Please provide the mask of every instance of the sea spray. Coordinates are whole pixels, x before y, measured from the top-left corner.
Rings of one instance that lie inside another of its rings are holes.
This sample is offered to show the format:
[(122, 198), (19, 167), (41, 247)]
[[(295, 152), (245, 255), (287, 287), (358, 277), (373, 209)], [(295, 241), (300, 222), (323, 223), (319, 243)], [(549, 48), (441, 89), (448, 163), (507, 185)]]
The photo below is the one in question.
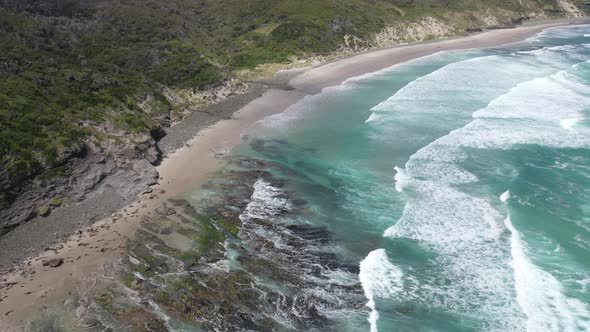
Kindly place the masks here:
[(576, 124), (580, 119), (578, 118), (568, 118), (570, 119), (565, 119), (560, 122), (561, 127), (562, 127), (565, 129), (572, 130)]
[(404, 288), (402, 280), (403, 275), (402, 271), (390, 262), (384, 249), (379, 249), (371, 252), (360, 264), (360, 271), (359, 276), (365, 295), (368, 300), (367, 307), (371, 308), (371, 313), (368, 319), (371, 325), (370, 332), (377, 332), (377, 322), (379, 318), (379, 314), (376, 307), (376, 299), (381, 298), (387, 298), (393, 296)]
[(397, 191), (401, 193), (406, 185), (408, 184), (409, 179), (404, 169), (396, 166), (394, 168), (396, 172), (396, 174), (394, 178), (395, 180), (395, 187)]
[(510, 191), (505, 191), (507, 192), (502, 193), (500, 197), (500, 200), (505, 203), (510, 199), (511, 195)]
[(244, 212), (239, 216), (243, 221), (254, 218), (267, 218), (275, 216), (292, 209), (291, 203), (284, 197), (285, 192), (273, 186), (268, 182), (262, 179), (258, 179), (254, 185), (254, 190), (251, 197), (251, 201), (247, 206)]

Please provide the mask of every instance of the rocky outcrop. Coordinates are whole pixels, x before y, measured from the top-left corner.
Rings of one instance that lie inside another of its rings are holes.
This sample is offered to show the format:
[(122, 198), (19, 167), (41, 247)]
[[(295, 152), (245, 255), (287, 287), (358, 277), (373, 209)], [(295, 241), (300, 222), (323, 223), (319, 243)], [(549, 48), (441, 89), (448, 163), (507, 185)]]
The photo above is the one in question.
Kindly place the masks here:
[(558, 3), (562, 10), (570, 17), (579, 17), (584, 16), (584, 14), (582, 10), (576, 6), (573, 1), (567, 0), (558, 0)]
[(42, 265), (44, 266), (48, 266), (54, 268), (56, 268), (64, 264), (64, 259), (59, 257), (55, 257), (47, 260), (42, 261)]
[[(46, 216), (50, 214), (52, 209), (56, 209), (64, 205), (71, 205), (83, 201), (88, 197), (108, 193), (114, 193), (127, 198), (151, 191), (150, 186), (156, 184), (159, 176), (154, 166), (159, 164), (161, 160), (161, 153), (156, 141), (152, 136), (146, 135), (133, 136), (128, 146), (122, 148), (118, 145), (110, 145), (98, 147), (89, 142), (78, 151), (70, 155), (59, 165), (42, 173), (25, 182), (20, 188), (16, 189), (16, 197), (11, 204), (0, 209), (0, 235), (4, 235), (22, 223), (30, 220), (38, 216)], [(155, 129), (151, 131), (158, 137), (162, 136), (161, 130)]]
[(402, 43), (414, 42), (454, 35), (454, 29), (449, 25), (433, 17), (425, 17), (418, 21), (414, 22), (401, 22), (400, 24), (392, 26), (388, 26), (374, 36), (371, 44), (375, 47), (380, 48)]
[(176, 112), (170, 115), (170, 125), (174, 125), (191, 113), (194, 110), (206, 106), (214, 105), (226, 100), (232, 96), (244, 94), (248, 91), (249, 85), (245, 82), (235, 79), (227, 79), (217, 86), (211, 87), (205, 90), (187, 89), (172, 89), (168, 88), (163, 91), (163, 95), (169, 100)]
[[(357, 264), (345, 261), (332, 250), (335, 240), (328, 228), (304, 223), (281, 222), (297, 209), (305, 209), (306, 203), (287, 190), (286, 180), (273, 177), (269, 171), (270, 164), (264, 161), (242, 158), (231, 158), (230, 167), (221, 171), (196, 194), (199, 198), (194, 205), (182, 200), (168, 200), (152, 214), (143, 217), (140, 228), (130, 240), (121, 266), (117, 267), (119, 278), (112, 276), (94, 282), (97, 286), (83, 293), (80, 298), (73, 296), (66, 309), (74, 313), (79, 321), (93, 322), (99, 331), (108, 326), (116, 330), (146, 330), (147, 325), (153, 326), (150, 331), (172, 331), (195, 328), (211, 331), (338, 330), (333, 318), (343, 314), (355, 316), (359, 322), (366, 315), (364, 294), (356, 277), (358, 273)], [(273, 149), (262, 142), (255, 142), (255, 149)], [(267, 201), (261, 193), (272, 193), (273, 200)], [(281, 168), (279, 164), (272, 164), (272, 168)], [(283, 167), (282, 171), (295, 171)]]

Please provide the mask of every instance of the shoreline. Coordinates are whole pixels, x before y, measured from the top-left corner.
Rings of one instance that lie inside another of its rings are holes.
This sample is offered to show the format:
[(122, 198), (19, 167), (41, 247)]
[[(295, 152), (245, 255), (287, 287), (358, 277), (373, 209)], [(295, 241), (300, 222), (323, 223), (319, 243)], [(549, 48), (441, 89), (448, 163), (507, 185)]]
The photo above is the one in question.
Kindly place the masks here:
[[(125, 250), (125, 242), (135, 231), (143, 218), (159, 207), (165, 200), (183, 195), (204, 183), (214, 171), (218, 170), (222, 163), (219, 156), (227, 153), (240, 142), (242, 133), (258, 121), (268, 116), (282, 112), (308, 95), (320, 93), (326, 87), (338, 85), (350, 78), (385, 69), (395, 65), (443, 51), (499, 46), (523, 40), (547, 28), (590, 22), (588, 18), (555, 21), (510, 29), (494, 30), (463, 37), (456, 37), (369, 51), (307, 69), (297, 76), (289, 79), (288, 87), (277, 89), (268, 84), (259, 97), (242, 106), (229, 118), (218, 121), (207, 127), (194, 129), (196, 133), (188, 131), (176, 141), (181, 143), (186, 135), (192, 138), (181, 147), (172, 146), (162, 163), (157, 169), (160, 174), (160, 183), (152, 187), (154, 194), (141, 196), (131, 204), (111, 216), (96, 223), (72, 236), (64, 243), (48, 250), (43, 254), (24, 261), (16, 272), (0, 277), (0, 330), (8, 331), (17, 323), (38, 309), (54, 304), (60, 304), (79, 281), (101, 271), (104, 265), (117, 260)], [(56, 257), (64, 259), (63, 265), (56, 268), (43, 266), (42, 260)], [(226, 114), (234, 110), (229, 108)]]
[[(496, 47), (522, 41), (546, 29), (556, 27), (590, 23), (590, 17), (583, 17), (579, 18), (562, 19), (532, 23), (512, 28), (487, 30), (480, 33), (464, 36), (457, 36), (432, 40), (409, 44), (395, 45), (390, 47), (363, 52), (331, 62), (325, 63), (307, 70), (290, 81), (289, 85), (294, 88), (312, 94), (316, 94), (326, 87), (338, 85), (347, 79), (382, 70), (408, 61), (437, 53), (442, 51), (461, 50), (480, 48)], [(391, 57), (396, 57), (394, 62)]]

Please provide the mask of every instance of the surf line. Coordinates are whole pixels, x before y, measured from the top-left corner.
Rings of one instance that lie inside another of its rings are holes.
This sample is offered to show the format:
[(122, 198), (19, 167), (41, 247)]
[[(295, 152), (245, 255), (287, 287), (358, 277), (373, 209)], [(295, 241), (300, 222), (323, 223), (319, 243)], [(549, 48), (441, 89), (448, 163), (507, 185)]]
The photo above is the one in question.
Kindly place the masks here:
[[(517, 302), (527, 317), (527, 331), (579, 331), (581, 321), (579, 317), (589, 318), (589, 313), (584, 304), (577, 300), (568, 297), (562, 293), (562, 285), (554, 276), (538, 267), (527, 257), (525, 245), (519, 232), (513, 224), (509, 212), (505, 220), (505, 225), (511, 233), (511, 252), (512, 260), (510, 264), (514, 272), (515, 287), (517, 295)], [(506, 191), (500, 196), (500, 200), (507, 206), (511, 196), (510, 191)], [(588, 322), (586, 328), (590, 328), (590, 322)]]

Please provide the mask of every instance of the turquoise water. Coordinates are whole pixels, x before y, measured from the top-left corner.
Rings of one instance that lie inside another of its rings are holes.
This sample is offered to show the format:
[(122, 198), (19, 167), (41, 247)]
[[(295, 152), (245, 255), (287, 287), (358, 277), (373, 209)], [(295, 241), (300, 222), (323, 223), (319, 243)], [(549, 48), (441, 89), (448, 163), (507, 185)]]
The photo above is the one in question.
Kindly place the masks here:
[[(361, 282), (367, 306), (356, 314), (334, 310), (321, 312), (337, 323), (335, 330), (403, 331), (590, 331), (590, 60), (590, 25), (548, 30), (524, 42), (500, 48), (439, 53), (366, 76), (351, 79), (316, 96), (308, 97), (283, 113), (262, 120), (233, 154), (268, 161), (282, 167), (271, 170), (276, 177), (284, 179), (284, 188), (306, 203), (303, 209), (288, 217), (298, 222), (325, 227), (332, 233), (334, 250), (360, 267), (352, 282)], [(259, 183), (253, 196), (268, 209), (287, 202), (264, 191), (277, 190), (267, 183)], [(350, 276), (331, 276), (349, 280)]]

